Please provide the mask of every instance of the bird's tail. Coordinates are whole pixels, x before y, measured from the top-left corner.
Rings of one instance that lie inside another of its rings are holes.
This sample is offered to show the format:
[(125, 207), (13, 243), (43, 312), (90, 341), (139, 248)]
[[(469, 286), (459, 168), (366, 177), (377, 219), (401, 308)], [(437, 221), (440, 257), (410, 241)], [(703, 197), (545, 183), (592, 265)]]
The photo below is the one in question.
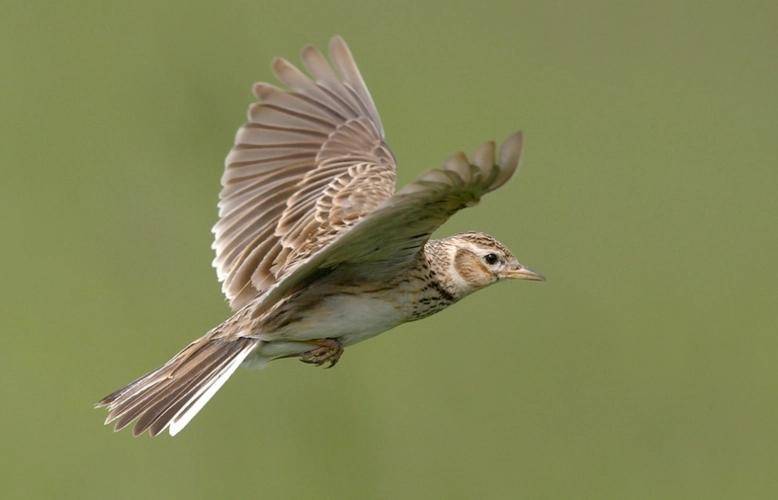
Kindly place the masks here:
[(255, 349), (260, 341), (250, 338), (223, 339), (215, 337), (210, 333), (191, 343), (161, 367), (152, 371), (102, 399), (96, 406), (109, 408), (105, 424), (115, 422), (115, 430), (121, 430), (137, 418), (132, 434), (137, 436), (148, 430), (151, 436), (155, 436), (167, 428), (171, 436), (175, 435), (187, 425), (239, 366)]

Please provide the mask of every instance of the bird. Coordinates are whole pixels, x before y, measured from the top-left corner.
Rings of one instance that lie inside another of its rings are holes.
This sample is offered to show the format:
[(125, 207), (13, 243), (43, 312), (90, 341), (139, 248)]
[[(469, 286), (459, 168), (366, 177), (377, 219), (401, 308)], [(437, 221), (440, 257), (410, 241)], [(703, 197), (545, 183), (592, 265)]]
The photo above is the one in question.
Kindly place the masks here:
[(523, 146), (522, 132), (512, 133), (497, 149), (493, 140), (480, 145), (470, 158), (460, 151), (401, 189), (396, 189), (396, 159), (388, 145), (378, 111), (344, 38), (335, 35), (329, 42), (329, 58), (311, 44), (300, 52), (305, 72), (283, 58), (274, 58), (271, 68), (282, 87), (260, 82), (252, 86), (256, 101), (249, 106), (247, 122), (239, 128), (225, 162), (218, 205), (219, 219), (213, 228), (216, 272), (233, 315), (182, 349), (166, 363), (103, 398), (96, 405), (109, 411), (105, 422), (119, 431), (133, 422), (132, 435), (178, 434), (194, 417), (241, 365), (262, 367), (274, 360), (291, 357), (316, 366), (335, 367), (345, 348), (406, 322), (423, 319), (498, 281), (514, 279), (543, 282), (544, 276), (522, 265), (506, 246), (483, 232), (465, 232), (434, 240), (430, 235), (458, 210), (477, 204), (482, 196), (503, 186), (517, 170)]

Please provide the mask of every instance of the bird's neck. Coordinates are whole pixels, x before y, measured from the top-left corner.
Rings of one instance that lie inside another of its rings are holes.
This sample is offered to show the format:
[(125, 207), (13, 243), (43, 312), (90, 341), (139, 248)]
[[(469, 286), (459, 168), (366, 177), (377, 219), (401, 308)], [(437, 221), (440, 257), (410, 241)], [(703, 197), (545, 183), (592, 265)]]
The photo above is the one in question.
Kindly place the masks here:
[(452, 304), (464, 296), (456, 285), (458, 277), (451, 274), (455, 272), (453, 268), (453, 257), (450, 247), (446, 243), (441, 240), (429, 240), (425, 245), (421, 254), (421, 265), (426, 268), (427, 275), (429, 276), (429, 286), (439, 294), (440, 298)]

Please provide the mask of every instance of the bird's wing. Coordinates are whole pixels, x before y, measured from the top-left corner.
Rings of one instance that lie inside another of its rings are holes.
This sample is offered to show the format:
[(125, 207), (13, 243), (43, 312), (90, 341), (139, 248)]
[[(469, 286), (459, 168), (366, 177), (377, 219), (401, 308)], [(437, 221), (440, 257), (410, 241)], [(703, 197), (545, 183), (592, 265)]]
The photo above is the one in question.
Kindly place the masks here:
[(471, 161), (461, 152), (451, 156), (440, 169), (430, 170), (385, 201), (369, 214), (330, 240), (326, 246), (311, 253), (306, 259), (292, 261), (279, 273), (283, 277), (262, 297), (262, 307), (258, 308), (257, 313), (273, 305), (287, 293), (321, 270), (344, 264), (356, 265), (378, 261), (382, 264), (371, 268), (396, 270), (411, 263), (432, 233), (458, 210), (476, 204), (484, 194), (497, 189), (509, 180), (518, 167), (523, 141), (521, 131), (506, 138), (495, 159), (495, 144), (489, 141), (477, 149)]
[(232, 307), (237, 309), (275, 284), (292, 263), (302, 261), (392, 196), (395, 190), (395, 159), (384, 139), (383, 128), (375, 105), (346, 44), (339, 36), (330, 41), (330, 64), (316, 48), (309, 46), (303, 49), (301, 57), (310, 77), (282, 58), (273, 62), (274, 74), (287, 89), (283, 90), (265, 83), (255, 83), (254, 92), (258, 100), (248, 109), (248, 122), (238, 130), (234, 145), (226, 159), (219, 205), (219, 220), (213, 229), (216, 255), (213, 264)]

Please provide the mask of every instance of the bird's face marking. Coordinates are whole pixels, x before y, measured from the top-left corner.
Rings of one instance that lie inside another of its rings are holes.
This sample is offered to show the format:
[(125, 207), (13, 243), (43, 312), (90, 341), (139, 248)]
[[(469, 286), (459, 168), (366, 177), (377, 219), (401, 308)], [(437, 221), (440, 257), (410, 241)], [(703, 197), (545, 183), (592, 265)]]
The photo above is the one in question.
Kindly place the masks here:
[(503, 279), (521, 279), (533, 281), (544, 281), (543, 277), (520, 264), (507, 247), (494, 238), (484, 233), (472, 232), (458, 234), (448, 238), (451, 250), (451, 273), (454, 278), (454, 285), (461, 295), (465, 295)]

